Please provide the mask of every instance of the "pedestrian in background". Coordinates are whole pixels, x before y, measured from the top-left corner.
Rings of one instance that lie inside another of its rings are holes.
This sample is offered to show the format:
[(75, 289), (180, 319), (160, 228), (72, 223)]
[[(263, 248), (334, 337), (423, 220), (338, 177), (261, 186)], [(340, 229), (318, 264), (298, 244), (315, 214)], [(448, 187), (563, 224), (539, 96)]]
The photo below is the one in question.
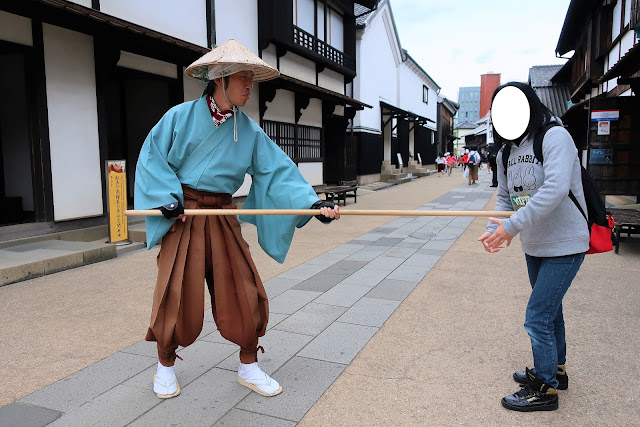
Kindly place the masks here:
[[(534, 140), (539, 131), (550, 123), (562, 124), (540, 101), (531, 87), (523, 83), (511, 82), (497, 88), (493, 95), (491, 113), (494, 137), (511, 146), (507, 164), (502, 161), (503, 147), (497, 155), (498, 185), (496, 211), (516, 211), (510, 218), (491, 218), (485, 233), (478, 239), (488, 253), (496, 253), (508, 245), (518, 233), (526, 259), (529, 280), (532, 290), (526, 310), (524, 326), (531, 339), (534, 367), (513, 373), (513, 379), (522, 385), (519, 391), (502, 399), (502, 405), (507, 409), (521, 411), (545, 411), (558, 409), (558, 390), (569, 388), (566, 367), (566, 343), (562, 301), (580, 267), (589, 248), (589, 232), (586, 221), (568, 194), (572, 193), (585, 213), (586, 208), (577, 149), (571, 136), (562, 126), (554, 126), (547, 130), (542, 141), (542, 163), (535, 158)], [(511, 277), (517, 277), (517, 272), (511, 272)]]
[(467, 162), (467, 166), (469, 170), (468, 177), (468, 185), (474, 184), (478, 178), (478, 165), (480, 161), (480, 156), (473, 147), (468, 153)]
[(455, 157), (450, 153), (449, 152), (447, 157), (446, 155), (446, 162), (448, 170), (448, 175), (450, 176), (455, 165), (457, 161)]
[(441, 176), (444, 172), (446, 163), (444, 158), (441, 152), (440, 152), (435, 160), (435, 161), (437, 168), (438, 177), (442, 177)]

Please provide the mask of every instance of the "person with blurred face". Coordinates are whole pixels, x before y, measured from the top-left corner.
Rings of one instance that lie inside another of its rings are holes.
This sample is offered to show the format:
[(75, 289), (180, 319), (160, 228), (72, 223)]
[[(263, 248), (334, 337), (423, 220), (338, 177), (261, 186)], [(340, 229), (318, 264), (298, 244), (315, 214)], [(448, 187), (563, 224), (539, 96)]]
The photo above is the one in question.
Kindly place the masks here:
[[(202, 98), (172, 107), (152, 130), (143, 144), (136, 168), (135, 209), (161, 209), (163, 216), (150, 216), (146, 218), (147, 244), (150, 249), (162, 240), (158, 261), (158, 274), (146, 341), (157, 341), (158, 361), (153, 389), (159, 399), (178, 396), (180, 389), (174, 367), (178, 346), (186, 347), (196, 340), (203, 328), (205, 280), (210, 293), (213, 318), (222, 337), (240, 346), (239, 383), (264, 396), (281, 394), (282, 386), (257, 366), (257, 350), (265, 351), (257, 342), (266, 333), (269, 312), (267, 295), (252, 258), (236, 215), (184, 216), (184, 209), (236, 209), (231, 197), (244, 182), (246, 173), (252, 177), (251, 189), (244, 204), (245, 209), (301, 209), (318, 208), (321, 222), (329, 222), (340, 217), (339, 208), (330, 202), (319, 200), (313, 188), (306, 182), (293, 162), (262, 130), (259, 126), (239, 109), (249, 101), (254, 83), (276, 78), (280, 73), (231, 38), (187, 67), (186, 74), (208, 83)], [(295, 228), (304, 226), (311, 216), (242, 216), (243, 220), (256, 225), (259, 243), (265, 252), (278, 262), (283, 263), (289, 249)]]
[[(519, 234), (526, 260), (529, 280), (532, 290), (526, 310), (525, 328), (530, 337), (534, 367), (513, 373), (513, 379), (522, 385), (520, 390), (502, 399), (502, 405), (507, 409), (521, 411), (545, 411), (558, 409), (558, 390), (569, 388), (566, 367), (566, 345), (562, 301), (584, 259), (585, 252), (589, 249), (589, 232), (587, 223), (578, 208), (578, 204), (585, 213), (586, 208), (577, 149), (570, 134), (562, 127), (562, 123), (540, 101), (531, 87), (524, 83), (510, 82), (496, 89), (493, 96), (491, 114), (494, 136), (503, 145), (496, 157), (498, 185), (496, 211), (516, 211), (510, 218), (491, 218), (485, 233), (478, 239), (488, 253), (496, 253), (510, 244), (514, 236)], [(534, 148), (534, 140), (542, 135), (542, 159), (537, 159)], [(509, 151), (505, 164), (502, 157)], [(516, 276), (518, 272), (511, 272), (510, 277)], [(572, 192), (575, 203), (570, 196)]]

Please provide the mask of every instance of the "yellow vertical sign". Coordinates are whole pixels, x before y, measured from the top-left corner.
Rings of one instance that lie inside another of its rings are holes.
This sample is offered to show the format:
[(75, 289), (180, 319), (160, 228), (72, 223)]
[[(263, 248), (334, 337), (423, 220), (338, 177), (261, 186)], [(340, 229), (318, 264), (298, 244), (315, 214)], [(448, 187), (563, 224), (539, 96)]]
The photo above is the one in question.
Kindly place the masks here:
[(126, 177), (126, 168), (124, 160), (113, 161), (107, 160), (107, 167), (108, 210), (109, 222), (109, 238), (111, 243), (119, 242), (128, 240), (128, 234), (127, 219), (124, 213), (127, 208)]

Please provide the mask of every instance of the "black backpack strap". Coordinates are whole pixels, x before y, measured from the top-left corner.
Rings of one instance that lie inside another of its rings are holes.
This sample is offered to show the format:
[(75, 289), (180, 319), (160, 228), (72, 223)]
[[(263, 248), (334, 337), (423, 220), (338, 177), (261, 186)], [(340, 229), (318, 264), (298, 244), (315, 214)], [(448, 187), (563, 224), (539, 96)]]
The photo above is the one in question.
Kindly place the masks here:
[(501, 149), (502, 153), (502, 160), (505, 176), (507, 173), (508, 159), (509, 159), (511, 148), (512, 143), (510, 142), (506, 142)]
[(587, 222), (588, 224), (588, 220), (587, 216), (581, 207), (572, 191), (570, 189), (569, 194), (569, 196), (570, 198), (579, 210), (582, 215)]
[(553, 120), (543, 125), (538, 131), (534, 140), (533, 145), (533, 149), (535, 158), (542, 164), (544, 160), (543, 155), (542, 145), (544, 137), (548, 130), (556, 126), (561, 126)]

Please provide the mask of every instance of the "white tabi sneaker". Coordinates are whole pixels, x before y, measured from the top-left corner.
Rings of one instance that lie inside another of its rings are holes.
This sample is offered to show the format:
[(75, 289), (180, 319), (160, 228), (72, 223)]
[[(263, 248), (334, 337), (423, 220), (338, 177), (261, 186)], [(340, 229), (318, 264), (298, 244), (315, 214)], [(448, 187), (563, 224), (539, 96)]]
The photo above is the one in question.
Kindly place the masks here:
[(238, 374), (238, 382), (242, 385), (264, 396), (274, 396), (280, 394), (283, 390), (279, 383), (264, 372), (258, 367), (257, 363), (246, 365), (241, 365)]
[(180, 394), (180, 388), (173, 367), (165, 367), (158, 363), (158, 370), (154, 377), (154, 383), (153, 390), (159, 399), (166, 399), (174, 397)]

